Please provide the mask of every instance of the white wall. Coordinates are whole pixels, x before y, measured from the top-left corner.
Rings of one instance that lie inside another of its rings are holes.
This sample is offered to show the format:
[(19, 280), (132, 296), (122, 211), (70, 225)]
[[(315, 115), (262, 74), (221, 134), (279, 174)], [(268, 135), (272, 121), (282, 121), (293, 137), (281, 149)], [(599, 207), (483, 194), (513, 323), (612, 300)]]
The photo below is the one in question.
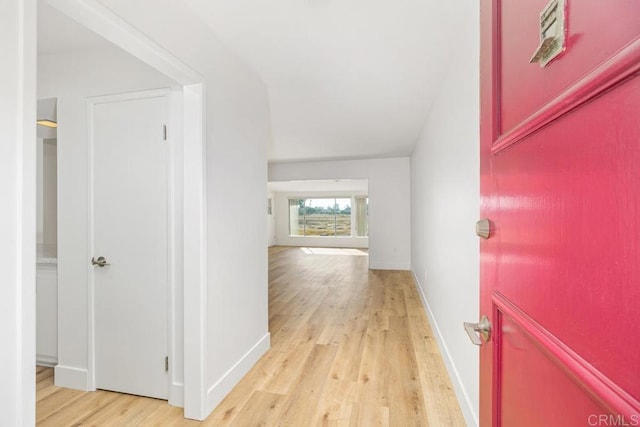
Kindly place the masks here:
[[(36, 159), (37, 163), (36, 168), (36, 239), (38, 247), (43, 246), (44, 234), (44, 187), (43, 183), (44, 171), (44, 140), (38, 134), (36, 150)], [(38, 126), (39, 129), (44, 126)]]
[(57, 298), (57, 265), (53, 262), (39, 262), (37, 263), (36, 282), (36, 361), (38, 365), (49, 366), (55, 366), (57, 363), (57, 348), (58, 342), (57, 337), (58, 333), (57, 322), (58, 311)]
[(477, 3), (467, 3), (459, 15), (460, 22), (456, 25), (452, 63), (440, 89), (440, 93), (432, 108), (421, 137), (411, 158), (412, 212), (412, 269), (430, 309), (431, 322), (436, 334), (460, 403), (468, 425), (477, 425), (479, 400), (478, 387), (478, 350), (469, 341), (462, 327), (463, 321), (477, 321), (479, 301), (479, 243), (473, 229), (479, 213), (479, 11)]
[(29, 426), (35, 424), (35, 257), (36, 237), (35, 233), (36, 215), (36, 134), (35, 126), (36, 112), (35, 68), (36, 60), (36, 33), (35, 0), (7, 0), (0, 3), (0, 51), (2, 55), (2, 65), (0, 69), (0, 183), (0, 198), (2, 205), (0, 212), (0, 330), (0, 385), (0, 425), (13, 426)]
[(210, 67), (207, 71), (207, 167), (208, 229), (207, 348), (206, 355), (207, 365), (208, 409), (212, 410), (270, 346), (268, 327), (267, 230), (264, 214), (267, 195), (267, 143), (269, 136), (269, 114), (266, 89), (261, 81), (243, 65), (220, 47), (213, 49)]
[(371, 269), (390, 269), (409, 270), (411, 260), (410, 207), (410, 158), (390, 158), (386, 159), (277, 163), (269, 164), (269, 181), (317, 180), (322, 179), (369, 179), (369, 264)]
[[(346, 237), (315, 236), (311, 237), (295, 236), (290, 236), (289, 213), (289, 198), (306, 198), (339, 197), (350, 198), (353, 196), (367, 196), (366, 192), (362, 193), (332, 191), (328, 192), (306, 191), (304, 192), (275, 192), (275, 198), (276, 208), (278, 213), (275, 218), (276, 236), (276, 241), (278, 245), (289, 246), (333, 247), (356, 248), (368, 248), (368, 237), (356, 237), (352, 232), (352, 236)], [(352, 212), (355, 212), (355, 206), (352, 202)]]
[(276, 196), (274, 192), (268, 192), (268, 198), (271, 202), (271, 214), (267, 214), (267, 227), (268, 245), (269, 247), (273, 246), (277, 244), (276, 229), (276, 222), (277, 214), (276, 202), (275, 198)]
[[(58, 280), (58, 363), (55, 379), (57, 385), (83, 389), (88, 388), (88, 282), (88, 198), (88, 170), (86, 101), (88, 97), (171, 86), (172, 81), (114, 46), (99, 50), (74, 51), (65, 53), (40, 56), (38, 62), (38, 94), (40, 98), (57, 97), (58, 103)], [(176, 374), (182, 369), (175, 369)]]
[(42, 153), (43, 157), (42, 162), (42, 204), (39, 208), (42, 209), (42, 239), (41, 243), (48, 246), (55, 246), (57, 241), (57, 143), (56, 139), (44, 139), (42, 142)]

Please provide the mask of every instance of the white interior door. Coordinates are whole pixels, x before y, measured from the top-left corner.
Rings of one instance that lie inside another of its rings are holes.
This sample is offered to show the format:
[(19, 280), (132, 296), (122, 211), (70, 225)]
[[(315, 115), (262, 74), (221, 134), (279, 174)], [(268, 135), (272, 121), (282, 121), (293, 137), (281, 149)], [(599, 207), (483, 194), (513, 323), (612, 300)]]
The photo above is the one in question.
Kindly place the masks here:
[(164, 129), (167, 115), (168, 97), (161, 95), (151, 97), (105, 102), (93, 104), (91, 133), (93, 186), (92, 228), (93, 238), (92, 256), (96, 259), (103, 256), (106, 266), (92, 264), (94, 295), (94, 330), (95, 384), (97, 388), (164, 399), (168, 398), (168, 377), (165, 368), (165, 358), (168, 353), (168, 220), (167, 161), (168, 149)]

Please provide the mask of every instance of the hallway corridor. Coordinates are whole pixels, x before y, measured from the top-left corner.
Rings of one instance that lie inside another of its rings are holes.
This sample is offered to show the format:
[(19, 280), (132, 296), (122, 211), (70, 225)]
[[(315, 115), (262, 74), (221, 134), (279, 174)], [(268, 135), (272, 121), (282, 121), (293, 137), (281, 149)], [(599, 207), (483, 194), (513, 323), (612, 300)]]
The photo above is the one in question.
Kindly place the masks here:
[[(356, 249), (324, 249), (273, 247), (269, 249), (269, 300), (271, 348), (202, 425), (209, 426), (235, 425), (298, 426), (334, 425), (339, 426), (464, 426), (464, 421), (410, 272), (369, 270), (367, 252)], [(194, 421), (182, 420), (182, 410), (160, 401), (105, 392), (87, 393), (60, 389), (50, 384), (38, 388), (38, 425), (59, 425), (60, 420), (68, 420), (68, 426), (75, 423), (103, 425), (199, 425)]]

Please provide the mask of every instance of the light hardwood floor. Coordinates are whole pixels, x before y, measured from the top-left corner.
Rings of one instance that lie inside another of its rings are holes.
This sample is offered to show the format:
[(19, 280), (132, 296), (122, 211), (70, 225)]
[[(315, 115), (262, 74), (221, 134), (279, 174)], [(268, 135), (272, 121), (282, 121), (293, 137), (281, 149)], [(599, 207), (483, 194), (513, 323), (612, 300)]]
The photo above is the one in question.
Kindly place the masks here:
[(271, 348), (210, 416), (202, 423), (182, 419), (182, 408), (171, 407), (164, 401), (103, 391), (87, 393), (54, 387), (51, 368), (37, 368), (37, 424), (44, 426), (94, 425), (99, 426), (165, 426), (330, 426), (464, 426), (464, 421), (410, 272), (369, 270), (366, 252), (354, 250), (318, 250), (319, 254), (306, 253), (300, 248), (274, 247), (269, 249), (269, 328), (271, 332)]

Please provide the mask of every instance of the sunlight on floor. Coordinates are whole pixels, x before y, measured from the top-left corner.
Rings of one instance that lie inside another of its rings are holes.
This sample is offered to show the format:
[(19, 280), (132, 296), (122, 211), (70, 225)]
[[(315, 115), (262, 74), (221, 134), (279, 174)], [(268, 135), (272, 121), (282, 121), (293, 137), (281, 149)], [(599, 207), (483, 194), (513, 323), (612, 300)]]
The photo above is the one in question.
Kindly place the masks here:
[(359, 256), (366, 256), (369, 254), (366, 250), (350, 248), (314, 248), (302, 247), (301, 249), (305, 254), (310, 255), (336, 255)]

